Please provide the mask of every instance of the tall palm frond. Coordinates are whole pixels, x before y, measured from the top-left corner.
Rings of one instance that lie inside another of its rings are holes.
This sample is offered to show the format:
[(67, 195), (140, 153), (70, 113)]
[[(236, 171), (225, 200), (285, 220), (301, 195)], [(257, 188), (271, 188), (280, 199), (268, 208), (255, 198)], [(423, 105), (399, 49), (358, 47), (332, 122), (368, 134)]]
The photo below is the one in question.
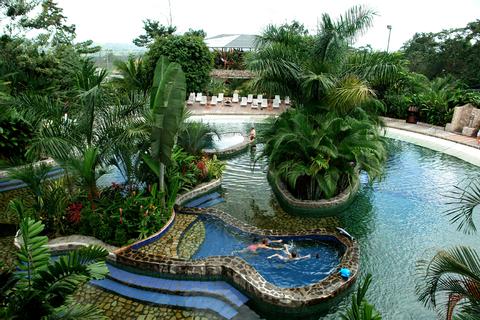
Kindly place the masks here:
[(461, 187), (455, 185), (455, 189), (452, 194), (446, 196), (451, 200), (446, 204), (453, 207), (445, 211), (446, 215), (451, 217), (451, 223), (458, 223), (458, 229), (468, 234), (469, 233), (476, 232), (476, 226), (474, 222), (474, 217), (475, 209), (480, 207), (480, 178), (472, 178), (467, 181), (466, 185)]
[(351, 75), (339, 80), (339, 81), (333, 89), (329, 91), (327, 99), (330, 109), (335, 110), (341, 114), (347, 114), (360, 105), (370, 100), (376, 96), (372, 89), (371, 90), (366, 82), (352, 75)]
[(479, 310), (480, 304), (480, 258), (475, 250), (467, 247), (460, 246), (445, 250), (441, 250), (430, 260), (421, 260), (418, 264), (418, 269), (420, 280), (417, 286), (417, 292), (420, 301), (424, 302), (425, 305), (434, 308), (443, 317), (447, 319), (451, 319), (454, 312), (463, 315), (464, 317), (478, 315), (478, 313), (471, 313)]
[(144, 64), (142, 58), (132, 57), (134, 56), (129, 56), (127, 61), (115, 61), (114, 64), (116, 68), (120, 73), (120, 77), (114, 78), (113, 82), (123, 89), (128, 92), (140, 92), (144, 95), (147, 94), (151, 86), (151, 81), (146, 73)]
[(197, 155), (201, 153), (203, 149), (206, 149), (212, 146), (214, 136), (220, 138), (217, 131), (213, 128), (207, 124), (202, 122), (187, 122), (179, 132), (178, 136), (177, 143), (183, 150), (190, 154)]

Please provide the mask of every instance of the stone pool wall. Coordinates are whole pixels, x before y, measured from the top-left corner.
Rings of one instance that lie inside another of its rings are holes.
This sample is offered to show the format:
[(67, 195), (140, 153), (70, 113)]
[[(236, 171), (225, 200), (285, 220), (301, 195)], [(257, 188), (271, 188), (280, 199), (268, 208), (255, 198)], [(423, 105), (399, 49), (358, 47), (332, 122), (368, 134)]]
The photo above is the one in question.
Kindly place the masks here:
[(218, 179), (203, 183), (197, 186), (193, 189), (185, 193), (181, 194), (177, 196), (175, 204), (179, 207), (187, 201), (209, 192), (217, 188), (221, 185), (222, 181), (221, 177)]
[(267, 176), (270, 184), (280, 204), (286, 212), (303, 215), (318, 216), (329, 215), (341, 212), (344, 209), (353, 201), (360, 185), (358, 179), (352, 187), (346, 189), (338, 195), (330, 199), (314, 200), (301, 200), (294, 197), (288, 190), (284, 183), (280, 179), (276, 179), (270, 170)]
[(219, 150), (213, 149), (204, 149), (203, 152), (208, 155), (215, 155), (220, 159), (227, 159), (234, 156), (239, 154), (248, 149), (250, 142), (248, 138), (248, 137), (243, 134), (239, 133), (234, 133), (237, 134), (241, 134), (243, 138), (243, 142), (239, 143), (228, 148), (223, 149)]
[[(356, 240), (352, 240), (333, 229), (322, 228), (310, 230), (302, 230), (295, 232), (284, 232), (280, 230), (262, 230), (244, 223), (221, 211), (214, 209), (182, 208), (179, 216), (204, 214), (213, 216), (222, 220), (226, 223), (245, 232), (256, 234), (262, 236), (297, 236), (320, 235), (330, 239), (337, 239), (345, 248), (345, 252), (337, 269), (326, 278), (309, 286), (293, 288), (279, 288), (268, 282), (249, 264), (239, 257), (235, 256), (216, 256), (194, 261), (160, 255), (140, 250), (126, 250), (117, 255), (117, 263), (126, 265), (145, 270), (167, 275), (188, 278), (224, 279), (232, 283), (238, 288), (264, 303), (292, 310), (297, 308), (314, 306), (325, 302), (329, 302), (342, 293), (354, 283), (358, 274), (359, 248)], [(352, 275), (348, 280), (343, 280), (337, 272), (340, 267), (350, 268)]]

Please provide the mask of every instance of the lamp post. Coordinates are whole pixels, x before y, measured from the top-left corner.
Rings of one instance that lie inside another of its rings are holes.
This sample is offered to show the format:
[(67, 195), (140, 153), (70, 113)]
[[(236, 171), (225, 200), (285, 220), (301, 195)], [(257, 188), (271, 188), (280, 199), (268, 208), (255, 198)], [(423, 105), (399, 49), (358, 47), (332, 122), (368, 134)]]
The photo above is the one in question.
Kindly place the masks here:
[(387, 29), (389, 30), (388, 39), (386, 52), (388, 53), (389, 49), (390, 39), (392, 26), (391, 25), (387, 25)]

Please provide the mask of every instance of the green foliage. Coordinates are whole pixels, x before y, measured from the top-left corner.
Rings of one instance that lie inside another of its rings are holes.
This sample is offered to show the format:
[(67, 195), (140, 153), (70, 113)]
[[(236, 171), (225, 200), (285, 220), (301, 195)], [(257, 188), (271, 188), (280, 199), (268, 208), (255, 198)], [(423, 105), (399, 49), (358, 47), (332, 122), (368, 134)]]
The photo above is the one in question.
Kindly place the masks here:
[(459, 317), (455, 319), (474, 319), (480, 313), (480, 258), (475, 250), (464, 246), (458, 246), (450, 249), (438, 251), (434, 257), (430, 260), (423, 260), (419, 261), (418, 266), (419, 279), (417, 287), (417, 293), (420, 299), (425, 305), (435, 309), (441, 317), (448, 319), (452, 319), (452, 314)]
[(98, 198), (94, 200), (93, 204), (88, 198), (79, 198), (70, 206), (68, 218), (71, 222), (71, 227), (80, 230), (82, 234), (93, 236), (106, 242), (114, 245), (121, 246), (138, 239), (142, 239), (159, 230), (169, 219), (171, 212), (163, 208), (157, 185), (148, 186), (146, 190), (136, 189), (132, 189), (125, 185), (112, 184), (112, 186), (102, 191)]
[(218, 50), (214, 50), (213, 55), (214, 53), (214, 67), (218, 69), (230, 69), (241, 70), (245, 69), (245, 65), (244, 60), (245, 52), (239, 49), (232, 49), (228, 51)]
[[(316, 105), (320, 102), (325, 104), (336, 92), (341, 95), (342, 91), (331, 89), (338, 89), (345, 85), (352, 85), (356, 83), (356, 95), (361, 91), (368, 95), (372, 94), (367, 91), (373, 87), (384, 90), (383, 86), (393, 85), (405, 64), (401, 57), (367, 50), (356, 50), (350, 47), (357, 37), (361, 35), (371, 26), (374, 12), (362, 6), (354, 6), (335, 21), (327, 14), (323, 14), (316, 35), (309, 35), (303, 26), (295, 23), (278, 26), (269, 26), (259, 38), (257, 52), (247, 56), (247, 66), (259, 75), (252, 81), (253, 88), (260, 92), (264, 92), (271, 96), (275, 94), (287, 95), (294, 98), (301, 105), (307, 106)], [(340, 102), (345, 96), (335, 98)]]
[(128, 93), (133, 92), (140, 92), (145, 95), (146, 95), (149, 90), (151, 86), (151, 82), (146, 73), (144, 64), (142, 58), (136, 58), (132, 56), (129, 56), (127, 61), (115, 61), (114, 64), (116, 68), (120, 73), (121, 77), (120, 78), (116, 78), (112, 81)]
[(203, 149), (207, 149), (212, 145), (214, 136), (219, 137), (215, 129), (205, 123), (201, 122), (186, 122), (183, 127), (178, 136), (177, 143), (180, 147), (188, 153), (194, 155), (200, 155)]
[(139, 47), (145, 47), (150, 45), (156, 38), (168, 36), (173, 34), (176, 30), (176, 26), (165, 26), (160, 24), (159, 21), (147, 19), (143, 21), (144, 25), (145, 34), (139, 36), (133, 40), (134, 44)]
[(66, 164), (67, 168), (73, 171), (78, 179), (78, 186), (87, 192), (90, 199), (95, 198), (98, 194), (96, 182), (99, 177), (97, 167), (99, 164), (99, 156), (97, 148), (88, 148), (84, 150), (82, 158), (72, 158), (68, 160)]
[(417, 33), (404, 45), (403, 50), (407, 59), (410, 61), (410, 70), (421, 73), (432, 79), (436, 77), (442, 77), (448, 74), (453, 76), (463, 81), (469, 86), (478, 86), (480, 82), (480, 19), (467, 24), (465, 28), (449, 29), (443, 30), (437, 33)]
[(180, 35), (169, 35), (171, 36), (157, 37), (150, 46), (145, 58), (146, 69), (150, 79), (152, 79), (157, 61), (161, 56), (165, 56), (169, 61), (178, 63), (181, 67), (185, 75), (187, 86), (187, 92), (202, 92), (206, 87), (209, 81), (213, 63), (213, 58), (212, 54), (208, 49), (202, 38), (196, 36)]
[(356, 293), (352, 297), (352, 302), (350, 308), (346, 312), (341, 315), (341, 320), (381, 320), (382, 318), (380, 314), (376, 311), (373, 305), (369, 304), (365, 297), (366, 293), (371, 282), (371, 276), (369, 273), (364, 280), (363, 284), (359, 286)]
[(226, 167), (226, 162), (218, 160), (215, 154), (211, 159), (207, 159), (205, 162), (205, 165), (207, 173), (207, 181), (215, 179), (219, 179), (222, 175)]
[(353, 184), (358, 178), (358, 170), (364, 170), (369, 174), (370, 180), (380, 176), (386, 156), (386, 151), (383, 140), (378, 131), (377, 124), (364, 113), (356, 116), (348, 115), (342, 115), (332, 111), (322, 114), (309, 115), (299, 110), (292, 110), (284, 113), (273, 122), (268, 130), (259, 138), (265, 142), (264, 155), (268, 157), (269, 167), (287, 186), (294, 196), (301, 199), (315, 200), (331, 198)]
[(165, 57), (161, 57), (156, 66), (150, 101), (150, 106), (155, 119), (154, 125), (152, 129), (151, 144), (151, 151), (154, 158), (167, 165), (170, 164), (172, 149), (174, 145), (176, 136), (182, 120), (183, 109), (185, 108), (185, 76), (180, 65), (176, 63), (170, 63)]
[(24, 121), (20, 118), (12, 115), (0, 120), (0, 160), (9, 161), (14, 163), (26, 161), (26, 157), (25, 155), (30, 141), (33, 135), (32, 128)]
[(18, 253), (17, 271), (12, 276), (15, 280), (9, 282), (9, 287), (4, 294), (1, 313), (7, 318), (26, 319), (61, 318), (61, 316), (79, 314), (87, 318), (105, 319), (100, 312), (91, 306), (82, 306), (75, 303), (69, 297), (76, 289), (80, 285), (92, 279), (102, 279), (108, 272), (104, 260), (108, 253), (104, 248), (91, 246), (71, 252), (55, 261), (50, 261), (50, 252), (46, 246), (48, 238), (40, 235), (45, 227), (40, 222), (27, 218), (22, 221), (20, 226), (21, 242), (21, 247)]
[(206, 38), (207, 35), (205, 31), (201, 29), (196, 30), (189, 28), (189, 30), (183, 34), (185, 35), (183, 36), (194, 36), (199, 37), (203, 39)]

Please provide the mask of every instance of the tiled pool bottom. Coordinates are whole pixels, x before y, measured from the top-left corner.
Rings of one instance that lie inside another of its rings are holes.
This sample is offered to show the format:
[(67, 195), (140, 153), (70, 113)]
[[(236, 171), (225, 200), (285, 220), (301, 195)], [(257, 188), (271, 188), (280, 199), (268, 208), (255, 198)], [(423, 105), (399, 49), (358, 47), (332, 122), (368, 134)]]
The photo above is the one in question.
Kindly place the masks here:
[(171, 320), (188, 319), (197, 320), (222, 319), (212, 314), (196, 310), (185, 310), (143, 303), (119, 296), (119, 295), (105, 291), (94, 286), (87, 284), (78, 290), (74, 295), (75, 300), (80, 303), (93, 304), (105, 312), (103, 313), (111, 319), (125, 319), (148, 320), (160, 319)]

